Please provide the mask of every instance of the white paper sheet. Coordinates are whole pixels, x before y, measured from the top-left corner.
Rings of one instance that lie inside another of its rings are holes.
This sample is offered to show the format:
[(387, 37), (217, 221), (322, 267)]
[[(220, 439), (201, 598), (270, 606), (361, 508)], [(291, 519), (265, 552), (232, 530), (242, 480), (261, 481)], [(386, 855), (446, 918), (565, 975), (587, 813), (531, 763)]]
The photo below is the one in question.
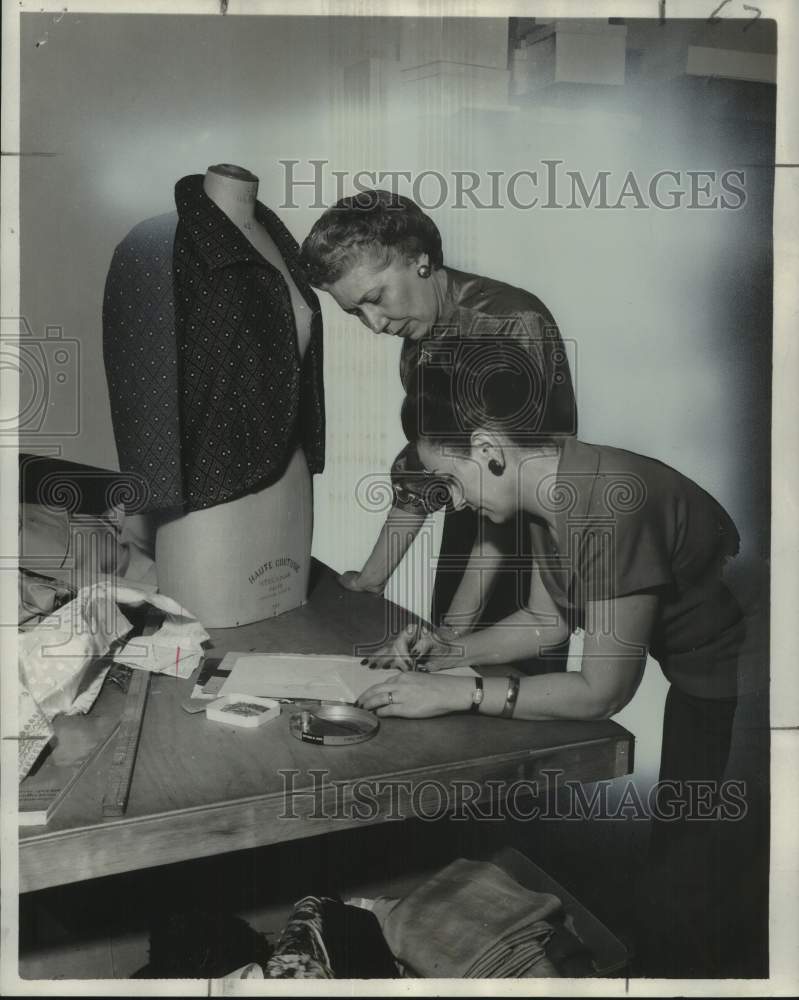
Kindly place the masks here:
[(184, 679), (190, 676), (197, 667), (203, 654), (202, 645), (209, 637), (201, 623), (189, 612), (166, 594), (152, 593), (149, 587), (125, 581), (125, 585), (118, 585), (115, 592), (117, 603), (128, 606), (139, 606), (146, 603), (163, 612), (165, 617), (157, 631), (150, 635), (133, 637), (114, 656), (114, 662), (135, 668), (158, 673), (165, 673)]
[[(373, 685), (397, 675), (399, 671), (370, 670), (368, 666), (362, 665), (359, 657), (336, 655), (289, 654), (247, 654), (229, 653), (222, 662), (221, 669), (231, 669), (231, 673), (220, 690), (220, 694), (246, 694), (277, 698), (308, 699), (354, 703), (363, 692)], [(476, 672), (470, 667), (462, 666), (448, 670), (448, 674), (476, 676)]]

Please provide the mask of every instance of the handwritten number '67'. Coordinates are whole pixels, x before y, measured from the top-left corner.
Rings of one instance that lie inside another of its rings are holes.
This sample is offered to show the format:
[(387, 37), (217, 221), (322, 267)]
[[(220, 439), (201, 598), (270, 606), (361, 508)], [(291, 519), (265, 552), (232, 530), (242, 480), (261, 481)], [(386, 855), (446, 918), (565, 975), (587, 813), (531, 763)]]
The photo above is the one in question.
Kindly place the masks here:
[[(755, 16), (744, 26), (742, 30), (746, 30), (761, 17), (762, 12), (759, 8), (744, 3), (742, 6), (745, 11), (755, 12)], [(720, 11), (729, 4), (733, 0), (723, 0), (711, 14), (708, 19), (708, 23), (713, 24), (718, 23), (723, 19), (717, 16)]]

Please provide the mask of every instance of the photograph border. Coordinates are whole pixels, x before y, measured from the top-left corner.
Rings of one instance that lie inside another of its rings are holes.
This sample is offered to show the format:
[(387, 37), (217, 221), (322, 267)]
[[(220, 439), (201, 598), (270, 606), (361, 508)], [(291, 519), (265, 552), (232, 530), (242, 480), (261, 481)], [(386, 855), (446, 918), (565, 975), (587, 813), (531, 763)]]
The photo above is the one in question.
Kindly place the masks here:
[[(799, 606), (799, 578), (796, 555), (799, 550), (799, 467), (797, 439), (799, 424), (799, 280), (799, 172), (799, 6), (791, 0), (759, 0), (755, 8), (778, 23), (777, 119), (773, 227), (774, 247), (774, 317), (772, 406), (771, 671), (771, 780), (770, 975), (767, 980), (506, 980), (478, 981), (458, 980), (300, 981), (251, 981), (225, 984), (224, 995), (437, 995), (568, 996), (751, 995), (785, 996), (799, 993), (799, 920), (799, 809), (796, 792), (796, 773), (799, 762), (799, 687), (791, 629)], [(86, 0), (72, 4), (26, 1), (3, 4), (2, 115), (2, 316), (20, 316), (20, 161), (33, 151), (20, 150), (20, 17), (29, 13), (253, 16), (470, 16), (497, 17), (533, 16), (658, 18), (740, 17), (740, 0), (614, 0), (496, 0), (480, 2), (419, 0), (298, 2), (182, 0), (155, 2)], [(17, 760), (16, 641), (15, 629), (0, 628), (0, 703), (2, 707), (2, 825), (0, 843), (2, 945), (0, 988), (5, 995), (205, 996), (214, 980), (80, 980), (26, 981), (18, 978)], [(0, 442), (0, 600), (6, 609), (16, 604), (17, 502), (17, 455), (10, 439)], [(20, 405), (14, 371), (0, 370), (0, 420), (12, 422)]]

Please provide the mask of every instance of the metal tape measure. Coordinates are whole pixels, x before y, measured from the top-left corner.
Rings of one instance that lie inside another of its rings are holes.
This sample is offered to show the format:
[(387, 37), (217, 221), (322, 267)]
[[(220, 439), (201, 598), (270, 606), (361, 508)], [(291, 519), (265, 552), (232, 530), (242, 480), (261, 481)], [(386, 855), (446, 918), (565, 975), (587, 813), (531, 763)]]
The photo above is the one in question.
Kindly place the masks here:
[(344, 746), (363, 742), (373, 737), (379, 728), (379, 719), (368, 711), (349, 705), (331, 703), (321, 705), (317, 708), (296, 713), (291, 716), (289, 726), (291, 734), (300, 741), (327, 746)]

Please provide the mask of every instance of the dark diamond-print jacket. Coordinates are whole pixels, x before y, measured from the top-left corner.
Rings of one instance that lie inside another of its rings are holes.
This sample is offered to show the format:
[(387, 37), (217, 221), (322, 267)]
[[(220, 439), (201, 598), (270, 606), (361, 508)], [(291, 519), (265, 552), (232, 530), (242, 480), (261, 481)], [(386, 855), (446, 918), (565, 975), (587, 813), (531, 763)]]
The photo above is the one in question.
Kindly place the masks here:
[(289, 290), (282, 275), (263, 257), (204, 192), (202, 175), (192, 175), (177, 182), (175, 193), (178, 211), (141, 223), (116, 247), (106, 283), (103, 314), (104, 355), (120, 469), (140, 473), (151, 487), (145, 510), (176, 508), (187, 511), (214, 506), (266, 486), (280, 478), (297, 443), (303, 446), (312, 474), (324, 468), (325, 430), (321, 315), (318, 301), (297, 264), (298, 245), (277, 216), (258, 202), (255, 218), (267, 228), (302, 296), (312, 309), (311, 341), (301, 362)]

